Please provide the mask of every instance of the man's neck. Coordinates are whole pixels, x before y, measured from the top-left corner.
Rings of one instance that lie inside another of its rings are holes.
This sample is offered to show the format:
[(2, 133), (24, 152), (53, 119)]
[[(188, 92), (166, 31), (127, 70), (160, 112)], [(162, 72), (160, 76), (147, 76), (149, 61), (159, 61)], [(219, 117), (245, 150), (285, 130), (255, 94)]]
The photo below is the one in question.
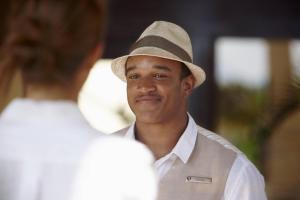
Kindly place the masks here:
[(177, 143), (187, 126), (188, 122), (188, 115), (183, 115), (178, 118), (170, 121), (166, 123), (142, 123), (137, 120), (135, 130), (135, 136), (137, 140), (145, 144), (152, 152), (155, 156), (156, 160), (170, 153)]
[(56, 85), (51, 86), (43, 85), (28, 85), (25, 90), (25, 97), (26, 97), (37, 100), (71, 100), (76, 102), (77, 100), (77, 93), (72, 91), (74, 90), (73, 89), (69, 89), (62, 86)]

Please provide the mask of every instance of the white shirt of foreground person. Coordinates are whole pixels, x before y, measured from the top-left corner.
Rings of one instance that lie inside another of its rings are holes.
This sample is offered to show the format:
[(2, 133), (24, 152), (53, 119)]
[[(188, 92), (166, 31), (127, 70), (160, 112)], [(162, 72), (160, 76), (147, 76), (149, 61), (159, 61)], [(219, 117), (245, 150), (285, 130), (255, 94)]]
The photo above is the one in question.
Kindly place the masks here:
[[(237, 156), (230, 171), (226, 184), (224, 194), (222, 200), (267, 200), (266, 195), (264, 190), (265, 186), (264, 179), (263, 177), (253, 164), (246, 158), (246, 156), (235, 147), (223, 138), (214, 133), (207, 131), (203, 131), (209, 139), (214, 140), (225, 146), (227, 148), (234, 150), (237, 154)], [(188, 113), (189, 119), (188, 126), (171, 152), (165, 156), (156, 161), (155, 161), (154, 165), (158, 173), (160, 180), (171, 168), (176, 159), (181, 159), (183, 163), (187, 163), (189, 158), (192, 153), (196, 143), (198, 126), (190, 115)], [(125, 137), (129, 138), (134, 139), (134, 124), (132, 124), (126, 133)]]
[(74, 186), (74, 194), (72, 200), (155, 200), (157, 189), (157, 181), (153, 167), (153, 158), (149, 150), (147, 150), (145, 146), (132, 140), (117, 137), (113, 137), (108, 139), (100, 139), (94, 142), (87, 151), (81, 163), (78, 173), (77, 179)]
[(0, 200), (67, 200), (70, 196), (70, 191), (78, 164), (81, 156), (91, 141), (99, 136), (104, 135), (93, 129), (86, 121), (75, 103), (71, 101), (36, 101), (29, 99), (16, 99), (7, 106), (0, 116)]

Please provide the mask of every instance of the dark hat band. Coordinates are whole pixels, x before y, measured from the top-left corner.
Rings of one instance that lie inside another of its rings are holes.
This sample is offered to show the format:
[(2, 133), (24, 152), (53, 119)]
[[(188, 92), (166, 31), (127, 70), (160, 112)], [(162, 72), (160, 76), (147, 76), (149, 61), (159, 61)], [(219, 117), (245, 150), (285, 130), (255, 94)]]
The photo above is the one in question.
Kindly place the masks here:
[(130, 51), (131, 52), (138, 48), (145, 47), (156, 47), (162, 49), (171, 53), (175, 55), (184, 61), (191, 62), (192, 62), (192, 59), (186, 51), (179, 46), (164, 38), (159, 36), (154, 36), (149, 35), (151, 36), (146, 36), (136, 42), (131, 46)]

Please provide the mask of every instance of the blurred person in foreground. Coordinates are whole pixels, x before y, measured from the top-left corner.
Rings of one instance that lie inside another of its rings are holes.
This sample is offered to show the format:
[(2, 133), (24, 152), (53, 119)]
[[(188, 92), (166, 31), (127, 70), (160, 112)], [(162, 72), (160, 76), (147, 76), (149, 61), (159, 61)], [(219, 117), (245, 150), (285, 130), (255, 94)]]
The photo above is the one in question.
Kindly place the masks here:
[[(149, 150), (146, 151), (144, 145), (129, 140), (125, 143), (121, 137), (117, 139), (108, 141), (96, 140), (87, 150), (80, 166), (74, 186), (74, 192), (72, 200), (155, 200), (157, 193), (157, 180), (153, 168), (153, 157)], [(112, 150), (112, 146), (118, 149)]]
[[(0, 200), (68, 200), (75, 191), (72, 191), (75, 174), (82, 156), (91, 143), (97, 144), (97, 152), (107, 152), (105, 157), (103, 153), (97, 158), (102, 160), (103, 166), (97, 164), (98, 170), (111, 175), (110, 177), (99, 177), (98, 194), (99, 199), (111, 199), (101, 195), (101, 191), (112, 191), (111, 186), (104, 186), (108, 178), (123, 179), (127, 172), (123, 172), (122, 165), (115, 166), (113, 156), (123, 156), (120, 158), (131, 160), (135, 163), (144, 162), (134, 159), (132, 155), (126, 153), (128, 145), (140, 154), (148, 165), (151, 161), (151, 156), (144, 146), (121, 139), (105, 137), (90, 126), (82, 115), (77, 106), (77, 96), (92, 66), (101, 55), (103, 48), (103, 41), (105, 25), (105, 2), (101, 0), (34, 0), (23, 1), (19, 0), (13, 6), (13, 12), (10, 17), (9, 28), (1, 50), (0, 59), (0, 81), (1, 91), (7, 91), (10, 83), (17, 70), (21, 72), (24, 89), (24, 97), (13, 100), (0, 115)], [(110, 165), (116, 170), (120, 170), (119, 177), (115, 177), (115, 172), (110, 170)], [(87, 193), (81, 192), (81, 199), (88, 200)], [(129, 172), (133, 180), (138, 182), (140, 178)], [(113, 192), (123, 194), (119, 186)], [(154, 179), (153, 173), (150, 178)], [(90, 172), (96, 174), (95, 170)]]
[(205, 79), (205, 74), (201, 67), (193, 64), (193, 58), (191, 41), (185, 30), (173, 23), (162, 21), (156, 21), (147, 28), (132, 46), (128, 55), (114, 59), (112, 63), (112, 70), (116, 76), (127, 83), (127, 96), (129, 105), (136, 117), (136, 121), (130, 126), (114, 133), (140, 141), (150, 148), (156, 159), (155, 164), (159, 177), (158, 200), (221, 200), (265, 200), (264, 178), (246, 156), (230, 143), (220, 136), (197, 125), (187, 110), (187, 100), (193, 89), (201, 85)]

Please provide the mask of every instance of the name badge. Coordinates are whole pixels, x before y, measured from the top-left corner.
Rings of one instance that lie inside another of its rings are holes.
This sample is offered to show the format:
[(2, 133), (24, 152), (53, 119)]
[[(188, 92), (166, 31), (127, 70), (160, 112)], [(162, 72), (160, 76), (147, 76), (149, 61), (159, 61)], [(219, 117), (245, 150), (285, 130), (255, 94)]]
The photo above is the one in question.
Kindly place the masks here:
[(186, 182), (197, 183), (209, 184), (212, 183), (212, 178), (210, 177), (203, 177), (191, 176), (187, 176), (186, 181)]

